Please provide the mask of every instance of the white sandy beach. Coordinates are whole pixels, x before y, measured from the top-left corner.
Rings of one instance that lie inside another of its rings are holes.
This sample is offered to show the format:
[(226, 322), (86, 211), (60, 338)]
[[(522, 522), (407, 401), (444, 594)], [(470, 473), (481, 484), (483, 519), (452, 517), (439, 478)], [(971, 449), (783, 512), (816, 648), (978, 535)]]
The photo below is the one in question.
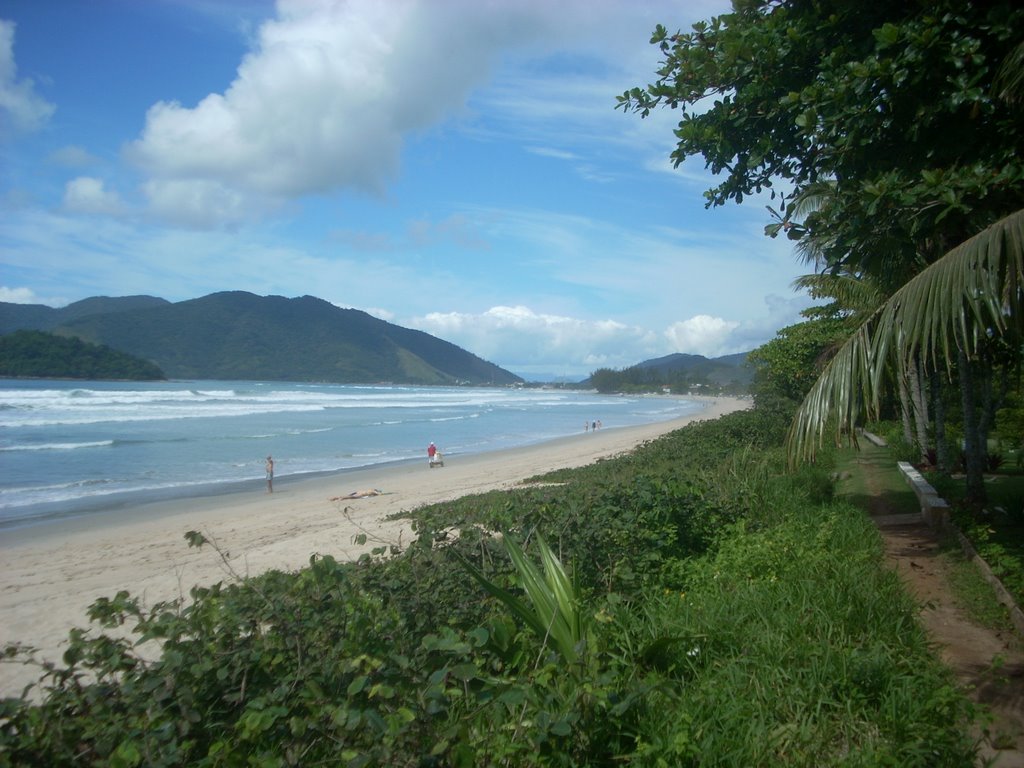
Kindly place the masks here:
[[(639, 427), (609, 428), (573, 435), (526, 448), (447, 458), (443, 468), (430, 469), (426, 462), (351, 472), (291, 482), (276, 482), (274, 494), (257, 491), (156, 503), (133, 509), (83, 517), (51, 525), (7, 532), (0, 541), (0, 644), (22, 643), (39, 649), (39, 658), (59, 661), (70, 628), (87, 626), (86, 609), (95, 599), (127, 589), (147, 605), (188, 595), (190, 587), (233, 578), (213, 547), (189, 548), (183, 536), (190, 530), (200, 531), (227, 553), (233, 571), (250, 576), (270, 569), (295, 570), (307, 565), (312, 554), (329, 554), (339, 559), (353, 559), (383, 542), (404, 546), (410, 539), (409, 520), (386, 520), (396, 513), (473, 493), (513, 487), (525, 479), (554, 469), (579, 466), (619, 454), (692, 421), (707, 419), (749, 407), (750, 401), (732, 398), (702, 398), (707, 408), (691, 417)], [(0, 696), (16, 695), (38, 676), (36, 669), (6, 662), (0, 665)], [(381, 490), (383, 495), (333, 502), (328, 499), (371, 487)], [(361, 531), (368, 535), (366, 546), (357, 546), (353, 540)]]

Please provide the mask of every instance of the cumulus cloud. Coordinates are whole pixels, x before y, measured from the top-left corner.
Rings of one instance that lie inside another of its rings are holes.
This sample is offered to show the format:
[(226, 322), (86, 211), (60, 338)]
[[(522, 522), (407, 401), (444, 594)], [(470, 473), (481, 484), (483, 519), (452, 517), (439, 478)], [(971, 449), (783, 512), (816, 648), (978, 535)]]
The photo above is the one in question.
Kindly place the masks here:
[(117, 215), (123, 212), (124, 206), (118, 194), (107, 189), (103, 180), (91, 177), (79, 177), (67, 182), (62, 206), (69, 212), (91, 214)]
[(51, 306), (62, 306), (68, 303), (66, 299), (60, 298), (44, 298), (37, 295), (31, 288), (23, 287), (16, 287), (0, 286), (0, 302), (19, 304), (41, 304)]
[(737, 322), (702, 314), (673, 324), (666, 329), (665, 334), (675, 352), (703, 355), (709, 357), (720, 356), (733, 331), (741, 325)]
[(515, 370), (542, 369), (546, 366), (584, 375), (599, 367), (624, 367), (654, 355), (660, 349), (657, 335), (647, 330), (611, 320), (588, 320), (536, 312), (525, 306), (496, 306), (478, 314), (454, 312), (429, 314), (413, 320), (414, 327), (453, 342), (486, 359), (500, 359), (503, 366)]
[(224, 93), (211, 93), (192, 108), (175, 102), (159, 102), (149, 109), (142, 135), (127, 148), (127, 155), (151, 177), (144, 188), (159, 214), (191, 224), (203, 224), (202, 208), (230, 221), (298, 197), (349, 188), (378, 196), (398, 173), (404, 136), (432, 125), (463, 107), (469, 90), (486, 79), (490, 61), (502, 45), (524, 33), (529, 19), (512, 4), (381, 2), (374, 0), (280, 0), (277, 17), (261, 26), (254, 50), (240, 64), (236, 77)]
[(15, 23), (8, 21), (0, 20), (0, 117), (0, 133), (5, 123), (20, 131), (33, 131), (41, 127), (53, 114), (56, 107), (35, 93), (35, 85), (31, 79), (18, 79), (14, 53)]

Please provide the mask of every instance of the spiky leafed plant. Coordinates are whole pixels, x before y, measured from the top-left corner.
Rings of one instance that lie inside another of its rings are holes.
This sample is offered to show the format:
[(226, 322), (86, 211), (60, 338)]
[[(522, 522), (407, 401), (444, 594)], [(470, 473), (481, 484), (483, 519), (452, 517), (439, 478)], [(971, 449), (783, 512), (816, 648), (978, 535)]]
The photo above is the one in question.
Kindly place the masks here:
[(468, 571), (490, 594), (498, 599), (535, 632), (542, 642), (557, 650), (568, 663), (572, 664), (578, 661), (586, 631), (586, 625), (577, 586), (567, 574), (562, 564), (543, 538), (538, 535), (537, 540), (543, 566), (543, 573), (525, 554), (520, 546), (511, 537), (505, 536), (504, 542), (517, 574), (517, 579), (528, 599), (528, 603), (492, 582), (473, 565), (460, 556), (460, 561)]
[(890, 363), (902, 364), (918, 356), (926, 367), (951, 369), (959, 354), (976, 358), (983, 342), (992, 337), (1022, 332), (1024, 295), (1024, 209), (1003, 218), (949, 252), (911, 279), (870, 316), (839, 350), (804, 399), (795, 416), (788, 439), (791, 460), (812, 459), (830, 429), (838, 442), (848, 435), (862, 415), (877, 416), (884, 370)]

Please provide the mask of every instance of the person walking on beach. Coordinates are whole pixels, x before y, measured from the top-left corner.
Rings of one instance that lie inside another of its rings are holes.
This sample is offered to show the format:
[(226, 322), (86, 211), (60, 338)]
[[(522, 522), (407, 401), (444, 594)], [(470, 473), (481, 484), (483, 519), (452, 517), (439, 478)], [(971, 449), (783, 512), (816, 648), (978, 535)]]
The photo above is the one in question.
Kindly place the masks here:
[(431, 441), (427, 449), (428, 460), (428, 464), (432, 465), (434, 463), (437, 452), (437, 449), (434, 443)]
[(272, 456), (268, 455), (266, 459), (266, 469), (267, 493), (273, 493), (273, 485), (274, 463)]

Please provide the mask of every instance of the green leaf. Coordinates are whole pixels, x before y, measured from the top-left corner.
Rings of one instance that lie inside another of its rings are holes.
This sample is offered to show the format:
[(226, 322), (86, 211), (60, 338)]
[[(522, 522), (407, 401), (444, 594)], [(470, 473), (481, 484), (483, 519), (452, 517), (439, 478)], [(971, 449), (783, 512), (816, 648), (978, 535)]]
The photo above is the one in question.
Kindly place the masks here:
[(354, 678), (349, 685), (347, 689), (348, 696), (353, 696), (363, 691), (368, 683), (368, 677), (364, 675), (361, 675)]
[(873, 30), (873, 34), (880, 47), (887, 47), (895, 44), (899, 41), (900, 35), (900, 28), (891, 23), (885, 23), (882, 27)]

